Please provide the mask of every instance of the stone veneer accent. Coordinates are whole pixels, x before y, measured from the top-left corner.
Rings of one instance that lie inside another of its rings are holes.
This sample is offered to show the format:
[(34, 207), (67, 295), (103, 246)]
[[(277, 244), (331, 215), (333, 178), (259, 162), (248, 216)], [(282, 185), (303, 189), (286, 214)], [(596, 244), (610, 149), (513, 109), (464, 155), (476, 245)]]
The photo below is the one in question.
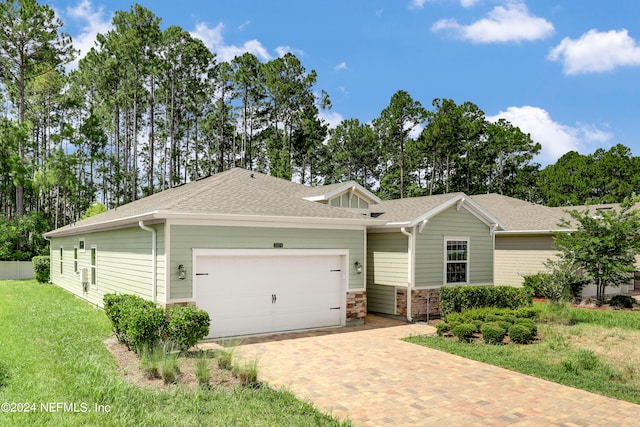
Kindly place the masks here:
[[(426, 320), (427, 316), (427, 309), (429, 309), (429, 317), (440, 317), (439, 296), (439, 289), (413, 289), (412, 292), (411, 303), (412, 319), (417, 320)], [(406, 317), (407, 312), (406, 301), (407, 303), (406, 292), (406, 288), (396, 288), (396, 306), (397, 314)]]
[(168, 309), (172, 308), (176, 306), (180, 306), (185, 307), (191, 305), (195, 305), (195, 302), (177, 302), (173, 303), (168, 303), (166, 304), (158, 303), (158, 306), (161, 308)]
[(346, 312), (346, 321), (347, 325), (352, 324), (358, 324), (363, 322), (367, 312), (367, 304), (366, 291), (351, 291), (347, 292), (346, 305), (347, 303)]

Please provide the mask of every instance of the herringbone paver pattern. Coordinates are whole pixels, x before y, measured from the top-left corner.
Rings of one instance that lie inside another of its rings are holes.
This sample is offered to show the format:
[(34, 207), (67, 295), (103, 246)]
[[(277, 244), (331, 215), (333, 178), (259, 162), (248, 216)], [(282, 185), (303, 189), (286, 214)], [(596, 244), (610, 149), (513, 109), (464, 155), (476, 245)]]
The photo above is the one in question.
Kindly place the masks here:
[[(392, 322), (369, 316), (368, 327), (339, 329), (326, 334), (318, 332), (285, 335), (252, 340), (239, 348), (244, 358), (258, 358), (260, 379), (274, 386), (287, 388), (299, 397), (340, 418), (350, 418), (356, 425), (367, 426), (596, 426), (640, 426), (640, 406), (594, 394), (405, 342), (400, 339), (413, 334), (433, 333), (435, 329), (426, 325)], [(369, 329), (373, 326), (388, 326)]]

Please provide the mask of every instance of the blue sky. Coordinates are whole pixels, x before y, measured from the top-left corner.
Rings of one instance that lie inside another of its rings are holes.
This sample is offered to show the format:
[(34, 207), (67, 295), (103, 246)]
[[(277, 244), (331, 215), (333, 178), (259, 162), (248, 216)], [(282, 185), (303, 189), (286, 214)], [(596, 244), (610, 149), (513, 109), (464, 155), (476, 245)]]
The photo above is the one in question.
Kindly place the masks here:
[[(290, 52), (298, 56), (307, 70), (316, 69), (318, 76), (317, 91), (327, 90), (334, 106), (322, 115), (333, 127), (343, 119), (354, 118), (366, 123), (377, 117), (396, 91), (404, 90), (430, 110), (433, 98), (451, 98), (457, 103), (469, 101), (479, 106), (491, 121), (502, 116), (529, 134), (544, 147), (536, 160), (545, 165), (554, 162), (570, 149), (585, 154), (620, 143), (630, 147), (634, 155), (640, 155), (640, 3), (634, 0), (607, 2), (599, 0), (324, 0), (320, 1), (280, 0), (191, 0), (173, 1), (150, 0), (138, 2), (162, 18), (162, 28), (177, 24), (204, 41), (221, 60), (231, 60), (235, 55), (250, 51), (265, 61)], [(85, 53), (93, 44), (96, 33), (109, 31), (113, 11), (129, 10), (132, 2), (116, 0), (50, 0), (49, 4), (63, 21), (77, 48)]]

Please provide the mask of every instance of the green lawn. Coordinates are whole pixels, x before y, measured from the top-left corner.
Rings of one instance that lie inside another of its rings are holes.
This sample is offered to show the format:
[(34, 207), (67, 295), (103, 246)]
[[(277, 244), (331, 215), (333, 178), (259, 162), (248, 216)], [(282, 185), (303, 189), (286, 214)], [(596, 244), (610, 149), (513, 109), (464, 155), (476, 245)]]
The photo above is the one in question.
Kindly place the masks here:
[(408, 341), (468, 358), (607, 396), (640, 404), (640, 327), (640, 312), (606, 311), (590, 310), (536, 303), (541, 312), (538, 326), (540, 341), (529, 345), (488, 345), (480, 342), (466, 343), (435, 336), (423, 336), (409, 337)]
[[(273, 426), (348, 425), (319, 412), (310, 404), (297, 400), (291, 393), (265, 388), (258, 389), (237, 388), (232, 391), (189, 390), (179, 387), (169, 393), (137, 388), (127, 383), (118, 375), (116, 362), (101, 342), (111, 334), (110, 326), (103, 312), (52, 285), (41, 285), (33, 281), (0, 281), (0, 404), (4, 404), (0, 413), (0, 425), (23, 426), (119, 426), (130, 425), (165, 426), (230, 425)], [(2, 373), (8, 371), (8, 380)]]

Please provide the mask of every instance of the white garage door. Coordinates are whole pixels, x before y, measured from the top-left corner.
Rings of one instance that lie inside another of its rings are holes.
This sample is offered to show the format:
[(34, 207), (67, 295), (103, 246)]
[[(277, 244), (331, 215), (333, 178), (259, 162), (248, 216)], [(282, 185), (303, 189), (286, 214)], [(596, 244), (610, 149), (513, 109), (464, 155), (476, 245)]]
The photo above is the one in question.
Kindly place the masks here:
[(195, 297), (197, 306), (207, 311), (212, 318), (209, 338), (217, 338), (342, 325), (345, 291), (343, 287), (346, 275), (343, 265), (344, 255), (297, 252), (293, 254), (275, 254), (271, 250), (246, 255), (195, 255)]

